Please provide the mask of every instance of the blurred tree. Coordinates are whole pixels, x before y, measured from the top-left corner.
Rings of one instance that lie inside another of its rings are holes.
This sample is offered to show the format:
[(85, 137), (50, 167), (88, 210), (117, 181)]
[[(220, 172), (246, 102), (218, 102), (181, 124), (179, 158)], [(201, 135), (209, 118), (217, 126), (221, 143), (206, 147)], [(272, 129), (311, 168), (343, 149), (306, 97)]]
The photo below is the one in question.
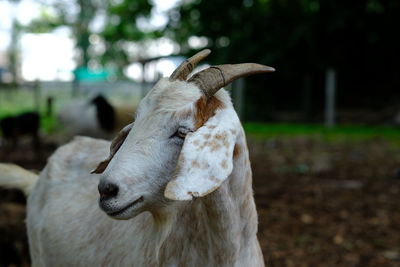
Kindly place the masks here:
[(90, 26), (98, 13), (105, 8), (105, 2), (101, 0), (77, 0), (73, 1), (65, 0), (60, 0), (58, 1), (52, 1), (48, 3), (45, 1), (40, 1), (44, 6), (40, 17), (32, 21), (25, 29), (31, 32), (38, 33), (49, 32), (61, 26), (66, 26), (71, 29), (76, 40), (76, 46), (79, 52), (78, 59), (78, 66), (83, 67), (87, 67), (90, 59), (89, 52), (90, 43), (89, 38), (91, 33)]
[(9, 70), (12, 76), (12, 82), (15, 86), (16, 85), (20, 82), (20, 69), (19, 50), (20, 52), (19, 45), (19, 40), (21, 32), (21, 26), (18, 22), (17, 19), (14, 18), (12, 22), (10, 46), (8, 50), (9, 66)]
[(11, 39), (7, 54), (8, 56), (9, 71), (10, 71), (12, 78), (12, 83), (16, 86), (19, 82), (20, 76), (19, 47), (19, 40), (21, 32), (21, 26), (18, 21), (16, 16), (15, 11), (20, 0), (9, 0), (9, 2), (13, 4), (12, 10), (11, 15), (10, 13), (12, 23), (11, 30)]
[[(400, 26), (400, 21), (397, 17), (400, 10), (400, 2), (396, 0), (381, 1), (377, 0), (344, 1), (330, 0), (302, 0), (298, 1), (278, 0), (219, 0), (211, 1), (191, 0), (180, 2), (179, 6), (170, 12), (170, 21), (164, 33), (180, 43), (183, 51), (192, 54), (191, 49), (206, 46), (212, 48), (215, 53), (209, 58), (212, 63), (254, 61), (277, 67), (277, 72), (272, 75), (265, 75), (250, 79), (252, 89), (246, 92), (253, 105), (248, 105), (256, 119), (267, 119), (270, 114), (268, 110), (277, 107), (284, 109), (298, 109), (302, 107), (306, 112), (315, 114), (322, 106), (324, 71), (331, 67), (337, 69), (339, 80), (339, 107), (361, 107), (382, 106), (393, 100), (394, 96), (399, 97), (398, 88), (400, 84), (398, 73), (400, 69), (398, 58), (399, 36), (392, 31)], [(260, 88), (259, 84), (271, 85), (274, 89)]]
[(103, 63), (111, 59), (115, 61), (119, 59), (114, 52), (118, 50), (114, 48), (115, 42), (122, 40), (130, 36), (132, 40), (138, 40), (144, 38), (136, 26), (136, 17), (148, 15), (152, 7), (148, 0), (126, 1), (83, 0), (60, 0), (47, 3), (41, 0), (41, 4), (45, 4), (40, 17), (32, 21), (26, 28), (27, 31), (38, 33), (49, 32), (61, 26), (66, 26), (70, 28), (76, 40), (76, 46), (78, 50), (78, 67), (82, 67), (87, 68), (90, 61), (94, 56), (90, 48), (91, 44), (90, 37), (94, 31), (90, 28), (95, 24), (104, 24), (104, 29), (99, 29), (106, 43), (106, 48), (103, 55), (99, 55), (104, 59)]
[(128, 65), (131, 61), (129, 55), (129, 51), (132, 50), (133, 42), (136, 42), (148, 40), (156, 38), (160, 36), (156, 31), (148, 30), (144, 30), (139, 27), (137, 21), (141, 19), (148, 19), (151, 13), (153, 3), (148, 0), (138, 0), (134, 1), (128, 0), (123, 0), (115, 3), (111, 0), (108, 4), (105, 27), (101, 34), (105, 42), (106, 46), (105, 52), (101, 59), (104, 64), (109, 64), (121, 67)]

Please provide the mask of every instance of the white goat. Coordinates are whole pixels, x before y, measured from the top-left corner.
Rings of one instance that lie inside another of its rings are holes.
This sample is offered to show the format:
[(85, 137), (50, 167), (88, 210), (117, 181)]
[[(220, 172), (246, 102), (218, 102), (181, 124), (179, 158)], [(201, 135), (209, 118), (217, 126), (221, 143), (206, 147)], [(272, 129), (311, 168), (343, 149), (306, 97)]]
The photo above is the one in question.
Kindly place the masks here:
[[(254, 64), (221, 65), (207, 69), (186, 80), (195, 65), (211, 51), (204, 50), (183, 63), (169, 78), (160, 80), (141, 102), (138, 108), (135, 123), (125, 127), (111, 144), (110, 156), (93, 171), (102, 175), (89, 174), (89, 170), (95, 168), (98, 161), (107, 153), (109, 142), (83, 137), (75, 138), (72, 142), (58, 149), (49, 160), (28, 200), (28, 215), (27, 222), (33, 266), (247, 266), (264, 266), (264, 261), (257, 238), (257, 217), (252, 188), (252, 175), (244, 132), (226, 91), (219, 89), (235, 79), (250, 74), (273, 71), (270, 67)], [(97, 184), (100, 195), (99, 210), (98, 205)]]

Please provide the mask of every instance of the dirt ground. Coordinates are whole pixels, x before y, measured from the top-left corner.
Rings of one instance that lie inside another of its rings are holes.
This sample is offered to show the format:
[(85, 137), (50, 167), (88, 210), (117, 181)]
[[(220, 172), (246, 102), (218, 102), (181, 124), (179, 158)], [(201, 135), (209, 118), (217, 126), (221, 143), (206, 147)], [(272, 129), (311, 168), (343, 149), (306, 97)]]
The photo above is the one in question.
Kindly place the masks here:
[(250, 143), (255, 193), (259, 216), (259, 238), (268, 266), (400, 266), (400, 149), (383, 140), (373, 140), (356, 143), (344, 142), (327, 143), (317, 138), (296, 138)]
[[(259, 216), (259, 238), (263, 251), (267, 266), (400, 266), (400, 147), (380, 139), (357, 142), (341, 141), (327, 142), (316, 136), (312, 137), (295, 137), (261, 141), (249, 140), (253, 170), (255, 195)], [(0, 266), (27, 266), (29, 262), (24, 224), (25, 210), (24, 198), (21, 192), (0, 190)], [(36, 153), (30, 150), (29, 144), (24, 144), (12, 154), (0, 146), (0, 162), (15, 162), (27, 168), (40, 170), (55, 147), (47, 144), (41, 151)]]

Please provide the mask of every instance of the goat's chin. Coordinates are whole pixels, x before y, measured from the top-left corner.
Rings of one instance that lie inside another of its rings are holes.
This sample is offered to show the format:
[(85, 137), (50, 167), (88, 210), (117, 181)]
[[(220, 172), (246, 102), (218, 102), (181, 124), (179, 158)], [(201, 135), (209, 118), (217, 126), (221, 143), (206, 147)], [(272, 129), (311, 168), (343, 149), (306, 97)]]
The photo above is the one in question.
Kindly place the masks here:
[(141, 197), (135, 200), (124, 205), (120, 205), (116, 206), (114, 205), (111, 207), (107, 205), (104, 205), (100, 204), (101, 209), (110, 217), (114, 219), (121, 220), (127, 220), (132, 218), (144, 211), (144, 199), (145, 198)]
[(144, 211), (142, 210), (136, 210), (132, 211), (126, 211), (122, 213), (116, 215), (112, 215), (106, 214), (111, 218), (117, 220), (127, 220), (131, 219), (135, 217)]

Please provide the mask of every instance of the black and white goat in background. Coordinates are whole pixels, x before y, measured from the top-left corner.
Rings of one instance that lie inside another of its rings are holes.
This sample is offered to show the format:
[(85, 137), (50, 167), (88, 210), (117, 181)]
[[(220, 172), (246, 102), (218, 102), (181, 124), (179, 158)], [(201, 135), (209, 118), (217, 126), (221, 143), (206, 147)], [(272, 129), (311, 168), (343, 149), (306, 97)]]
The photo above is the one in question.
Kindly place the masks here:
[(83, 100), (81, 99), (73, 100), (67, 103), (58, 111), (57, 116), (58, 121), (64, 129), (64, 139), (69, 140), (73, 137), (79, 135), (99, 138), (110, 139), (122, 129), (126, 125), (132, 122), (136, 108), (135, 105), (112, 104), (108, 99), (101, 95), (99, 95), (89, 100)]

